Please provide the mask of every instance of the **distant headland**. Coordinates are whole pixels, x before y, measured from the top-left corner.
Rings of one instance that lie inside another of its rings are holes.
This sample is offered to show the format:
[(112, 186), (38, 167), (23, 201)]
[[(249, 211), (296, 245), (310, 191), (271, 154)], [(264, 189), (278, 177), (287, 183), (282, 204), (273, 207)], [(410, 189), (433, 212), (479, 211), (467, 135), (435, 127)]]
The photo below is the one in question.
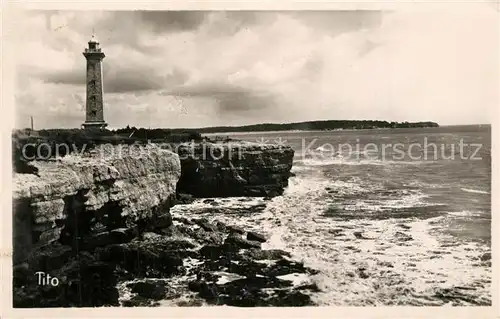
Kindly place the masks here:
[[(217, 133), (240, 132), (282, 131), (288, 131), (297, 130), (302, 131), (325, 130), (343, 130), (378, 129), (382, 128), (386, 129), (397, 128), (416, 128), (439, 127), (438, 123), (432, 122), (394, 122), (370, 120), (325, 120), (321, 121), (310, 121), (291, 123), (267, 123), (239, 126), (222, 126), (198, 128), (194, 129), (188, 129), (202, 133)], [(186, 129), (178, 129), (181, 131), (186, 131)]]

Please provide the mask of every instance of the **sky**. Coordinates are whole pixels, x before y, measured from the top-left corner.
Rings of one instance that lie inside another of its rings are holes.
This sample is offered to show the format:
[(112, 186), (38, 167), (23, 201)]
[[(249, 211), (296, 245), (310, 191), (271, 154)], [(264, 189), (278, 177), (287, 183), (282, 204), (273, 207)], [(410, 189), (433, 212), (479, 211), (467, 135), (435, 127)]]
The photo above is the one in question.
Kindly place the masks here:
[(93, 28), (106, 56), (103, 61), (104, 95), (104, 116), (110, 127), (198, 127), (263, 123), (280, 123), (313, 120), (349, 120), (434, 121), (445, 125), (491, 123), (494, 110), (498, 108), (499, 32), (496, 11), (486, 6), (481, 12), (381, 11), (25, 11), (17, 24), (16, 50), (15, 127), (28, 127), (32, 115), (37, 128), (64, 128), (79, 127), (85, 120), (85, 79), (86, 61), (82, 53), (91, 37)]

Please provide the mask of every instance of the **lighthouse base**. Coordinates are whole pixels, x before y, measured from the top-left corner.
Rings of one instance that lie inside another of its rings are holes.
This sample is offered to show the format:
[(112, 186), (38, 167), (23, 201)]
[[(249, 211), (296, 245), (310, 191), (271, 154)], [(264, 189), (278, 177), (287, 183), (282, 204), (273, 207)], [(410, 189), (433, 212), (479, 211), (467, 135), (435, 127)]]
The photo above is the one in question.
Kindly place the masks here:
[(82, 124), (82, 128), (85, 129), (98, 130), (102, 130), (106, 128), (107, 127), (107, 123), (103, 121), (86, 121), (86, 122)]

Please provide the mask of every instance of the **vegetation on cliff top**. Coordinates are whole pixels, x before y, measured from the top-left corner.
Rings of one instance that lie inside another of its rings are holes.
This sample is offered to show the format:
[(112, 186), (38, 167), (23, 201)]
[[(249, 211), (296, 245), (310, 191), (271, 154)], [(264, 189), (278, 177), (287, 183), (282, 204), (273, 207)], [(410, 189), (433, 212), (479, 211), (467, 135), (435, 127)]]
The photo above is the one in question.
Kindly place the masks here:
[(434, 122), (416, 122), (412, 123), (408, 122), (393, 122), (369, 120), (327, 120), (323, 121), (312, 121), (280, 124), (274, 123), (269, 123), (241, 126), (225, 126), (201, 128), (195, 130), (202, 133), (244, 132), (253, 131), (277, 131), (300, 130), (308, 131), (309, 130), (327, 130), (350, 129), (365, 129), (388, 128), (415, 128), (438, 127), (440, 126)]

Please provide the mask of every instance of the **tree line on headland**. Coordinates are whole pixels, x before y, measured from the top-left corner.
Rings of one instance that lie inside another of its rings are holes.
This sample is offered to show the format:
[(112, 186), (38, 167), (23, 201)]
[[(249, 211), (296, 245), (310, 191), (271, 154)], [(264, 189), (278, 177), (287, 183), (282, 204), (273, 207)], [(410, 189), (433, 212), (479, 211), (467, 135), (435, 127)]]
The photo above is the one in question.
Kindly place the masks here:
[(324, 121), (312, 121), (292, 123), (268, 123), (238, 126), (223, 126), (196, 128), (150, 129), (131, 127), (128, 126), (122, 129), (118, 129), (112, 132), (119, 134), (133, 134), (133, 136), (144, 138), (161, 138), (170, 135), (196, 134), (243, 132), (283, 131), (299, 130), (303, 131), (320, 130), (350, 130), (373, 129), (411, 128), (417, 128), (440, 127), (437, 123), (428, 121), (426, 122), (394, 122), (370, 120), (326, 120)]
[(239, 132), (266, 131), (278, 131), (301, 130), (307, 131), (312, 130), (318, 130), (363, 129), (374, 129), (383, 128), (387, 129), (392, 128), (416, 128), (439, 127), (438, 123), (432, 122), (393, 122), (374, 120), (325, 120), (323, 121), (312, 121), (292, 123), (286, 123), (282, 124), (276, 123), (268, 123), (240, 126), (224, 126), (200, 128), (193, 130), (203, 133), (216, 133)]

